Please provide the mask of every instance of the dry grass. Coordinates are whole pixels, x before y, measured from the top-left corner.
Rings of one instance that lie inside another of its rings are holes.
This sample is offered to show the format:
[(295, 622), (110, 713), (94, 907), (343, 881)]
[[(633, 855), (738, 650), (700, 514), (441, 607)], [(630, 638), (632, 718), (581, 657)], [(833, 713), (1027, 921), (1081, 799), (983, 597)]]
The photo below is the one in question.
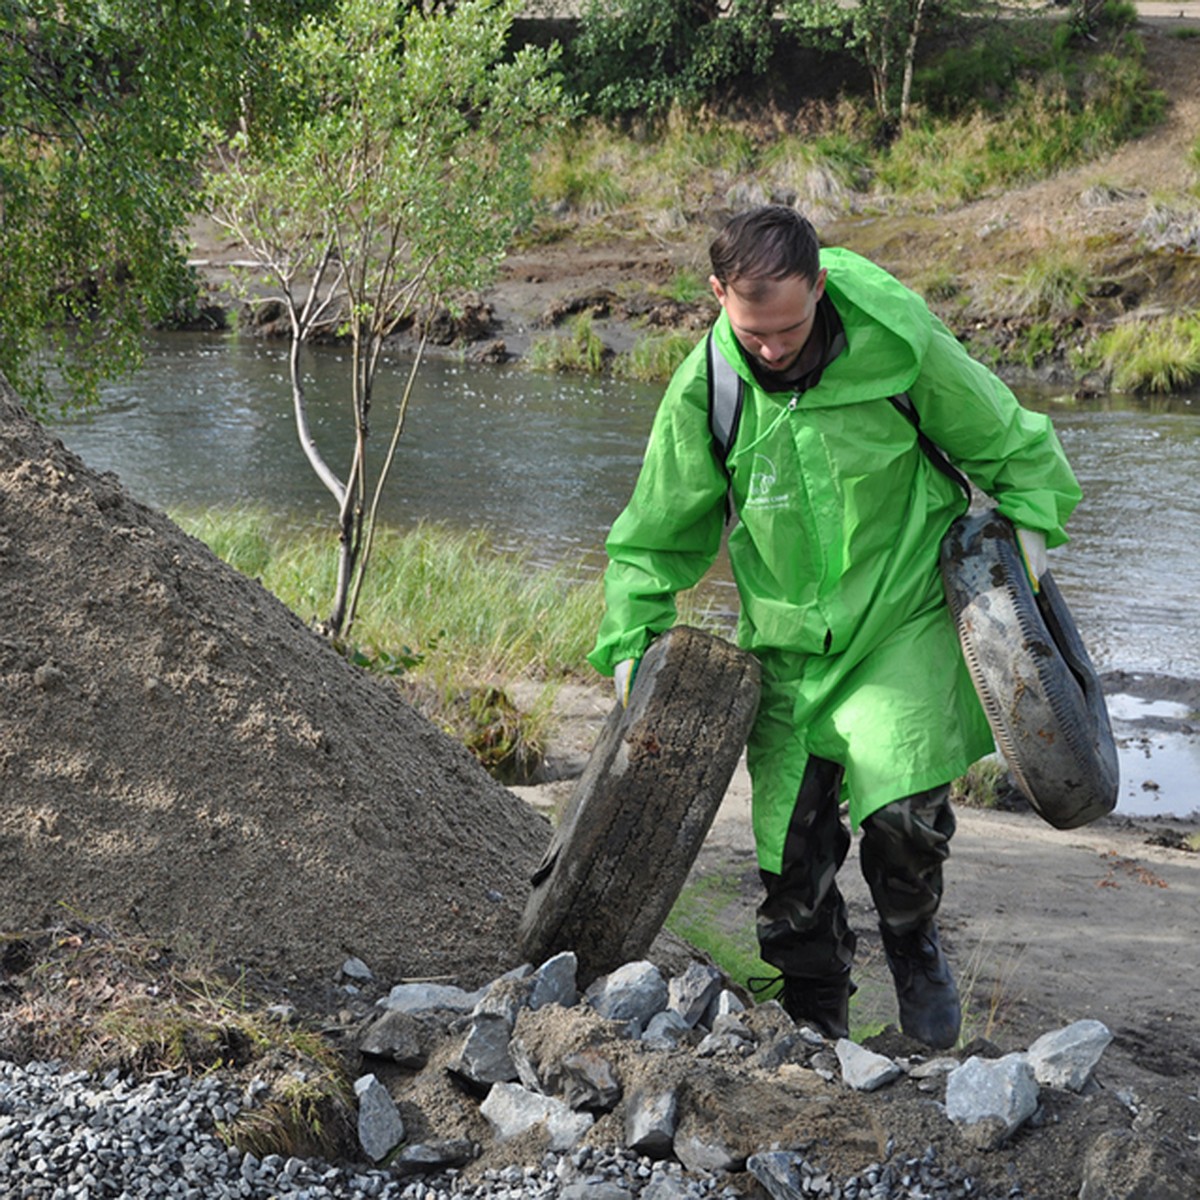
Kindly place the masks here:
[(197, 958), (190, 961), (157, 939), (120, 933), (79, 919), (42, 929), (0, 934), (0, 1055), (18, 1062), (56, 1061), (99, 1074), (112, 1070), (140, 1078), (166, 1073), (192, 1075), (226, 1072), (235, 1084), (258, 1078), (260, 1098), (220, 1132), (226, 1141), (252, 1152), (330, 1156), (346, 1143), (353, 1126), (352, 1088), (347, 1071), (330, 1045), (320, 1035), (297, 1024), (253, 992), (245, 978), (230, 979)]

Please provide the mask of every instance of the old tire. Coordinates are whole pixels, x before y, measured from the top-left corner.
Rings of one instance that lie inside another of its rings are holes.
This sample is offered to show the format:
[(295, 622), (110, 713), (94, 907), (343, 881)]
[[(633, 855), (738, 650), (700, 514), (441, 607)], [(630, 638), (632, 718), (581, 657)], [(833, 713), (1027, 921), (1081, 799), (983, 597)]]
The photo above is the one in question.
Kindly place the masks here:
[(679, 893), (730, 782), (758, 707), (760, 674), (756, 658), (720, 639), (688, 627), (676, 627), (656, 639), (641, 662), (627, 708), (614, 707), (537, 872), (517, 936), (525, 959), (538, 964), (559, 951), (572, 950), (577, 955), (579, 980), (584, 984), (626, 962), (644, 958)]
[(1056, 829), (1076, 828), (1113, 811), (1120, 787), (1118, 758), (1100, 682), (1059, 589), (1048, 571), (1042, 576), (1036, 596), (1029, 584), (1011, 522), (994, 510), (964, 516), (953, 524), (942, 545), (942, 578), (969, 670), (1000, 750), (1017, 784), (1035, 810)]

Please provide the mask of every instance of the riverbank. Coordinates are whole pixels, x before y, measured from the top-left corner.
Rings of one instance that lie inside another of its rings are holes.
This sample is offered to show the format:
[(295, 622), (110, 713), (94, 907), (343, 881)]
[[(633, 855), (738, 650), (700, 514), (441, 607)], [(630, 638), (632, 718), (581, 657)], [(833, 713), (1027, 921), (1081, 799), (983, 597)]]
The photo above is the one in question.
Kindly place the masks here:
[[(1081, 367), (1079, 355), (1105, 330), (1200, 308), (1200, 203), (1193, 150), (1200, 121), (1200, 5), (1187, 0), (1181, 6), (1144, 6), (1135, 30), (1144, 43), (1147, 78), (1168, 99), (1164, 122), (1114, 153), (1039, 181), (936, 212), (912, 208), (885, 196), (834, 189), (820, 172), (795, 180), (794, 202), (812, 216), (825, 243), (845, 246), (872, 258), (927, 297), (937, 313), (969, 347), (1013, 384), (1039, 384), (1088, 393), (1107, 390), (1112, 382), (1110, 369)], [(670, 214), (616, 208), (596, 215), (569, 211), (542, 218), (504, 262), (500, 275), (459, 321), (441, 320), (432, 353), (492, 362), (528, 361), (533, 344), (567, 334), (563, 328), (582, 314), (610, 363), (647, 335), (677, 332), (697, 339), (717, 311), (710, 296), (670, 299), (679, 278), (705, 279), (710, 236), (730, 211), (771, 198), (754, 166), (737, 176), (715, 170), (688, 181), (688, 202)], [(193, 227), (192, 259), (214, 311), (270, 332), (269, 308), (242, 305), (231, 292), (235, 267), (249, 263), (245, 250), (204, 220)], [(1042, 261), (1051, 272), (1065, 260), (1085, 289), (1077, 304), (1049, 313), (1022, 292), (1022, 279)], [(412, 348), (403, 333), (396, 344)]]

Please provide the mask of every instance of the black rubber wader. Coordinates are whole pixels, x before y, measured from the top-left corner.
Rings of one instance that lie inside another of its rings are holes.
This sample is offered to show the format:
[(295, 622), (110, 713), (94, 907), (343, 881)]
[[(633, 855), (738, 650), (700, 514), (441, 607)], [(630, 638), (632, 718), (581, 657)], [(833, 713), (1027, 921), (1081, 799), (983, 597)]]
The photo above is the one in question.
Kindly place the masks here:
[(536, 965), (562, 950), (576, 952), (581, 986), (627, 962), (644, 958), (677, 898), (727, 790), (755, 716), (759, 700), (760, 668), (755, 657), (712, 635), (681, 625), (656, 638), (641, 662), (627, 708), (615, 705), (537, 872), (518, 933), (522, 955)]
[(999, 749), (1016, 782), (1035, 810), (1058, 829), (1077, 828), (1113, 811), (1119, 794), (1119, 762), (1101, 684), (1064, 600), (1050, 572), (1042, 575), (1036, 595), (1030, 586), (1012, 524), (995, 510), (959, 517), (943, 541), (941, 567), (947, 597), (955, 618), (966, 661)]

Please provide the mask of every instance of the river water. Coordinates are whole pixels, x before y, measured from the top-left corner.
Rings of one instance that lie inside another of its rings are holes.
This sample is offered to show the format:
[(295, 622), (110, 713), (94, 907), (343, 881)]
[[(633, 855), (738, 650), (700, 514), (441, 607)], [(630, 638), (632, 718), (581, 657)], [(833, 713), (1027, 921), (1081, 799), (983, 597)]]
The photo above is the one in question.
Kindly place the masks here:
[[(660, 389), (609, 380), (540, 375), (519, 367), (484, 367), (429, 360), (421, 370), (385, 507), (385, 520), (402, 528), (422, 519), (489, 531), (497, 547), (528, 549), (536, 562), (580, 560), (600, 566), (604, 535), (632, 488)], [(1069, 526), (1072, 542), (1051, 553), (1051, 565), (1097, 667), (1200, 678), (1200, 552), (1200, 407), (1180, 400), (1138, 403), (1121, 397), (1070, 405), (1047, 395), (1024, 395), (1027, 405), (1050, 413), (1085, 494)], [(144, 369), (106, 389), (99, 409), (59, 421), (57, 433), (95, 469), (115, 471), (137, 499), (171, 511), (219, 505), (260, 508), (302, 526), (331, 521), (333, 502), (306, 463), (293, 429), (284, 348), (227, 335), (163, 334), (150, 340)], [(324, 348), (306, 356), (314, 435), (335, 468), (348, 459), (348, 439), (340, 417), (349, 361), (343, 352)], [(1124, 811), (1189, 812), (1200, 804), (1200, 746), (1184, 738), (1178, 783), (1146, 789), (1131, 759), (1121, 804)], [(376, 440), (384, 443), (389, 432), (383, 411), (403, 388), (405, 363), (386, 365), (377, 390)], [(718, 605), (732, 607), (735, 595), (720, 566), (709, 587)]]

